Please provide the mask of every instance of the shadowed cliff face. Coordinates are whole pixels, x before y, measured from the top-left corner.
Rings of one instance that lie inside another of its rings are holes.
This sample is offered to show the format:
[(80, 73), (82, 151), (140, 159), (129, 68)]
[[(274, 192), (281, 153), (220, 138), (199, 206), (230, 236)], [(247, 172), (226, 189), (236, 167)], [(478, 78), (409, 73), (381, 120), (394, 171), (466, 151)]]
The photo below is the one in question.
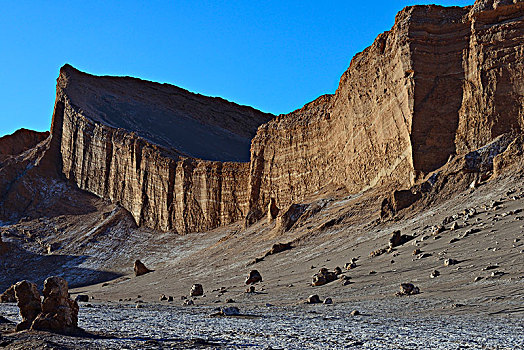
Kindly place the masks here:
[[(444, 165), (451, 156), (468, 152), (509, 131), (520, 131), (524, 118), (524, 50), (523, 3), (519, 1), (493, 1), (478, 1), (471, 7), (412, 6), (400, 11), (392, 29), (380, 35), (370, 47), (355, 56), (341, 79), (336, 94), (322, 96), (297, 111), (269, 120), (270, 115), (219, 99), (196, 95), (170, 85), (153, 83), (131, 78), (95, 77), (64, 65), (58, 80), (50, 149), (55, 153), (59, 171), (83, 189), (120, 204), (130, 212), (138, 224), (161, 230), (174, 230), (180, 233), (207, 230), (242, 219), (250, 212), (263, 213), (272, 197), (280, 209), (328, 188), (337, 189), (343, 188), (354, 193), (379, 185), (410, 186), (429, 173)], [(250, 157), (246, 153), (251, 139)]]
[(236, 161), (249, 162), (250, 141), (259, 125), (267, 121), (272, 116), (248, 107), (238, 105), (219, 98), (214, 98), (192, 93), (172, 85), (156, 83), (128, 77), (97, 77), (79, 71), (66, 64), (61, 70), (58, 84), (62, 95), (66, 96), (72, 106), (91, 122), (134, 133), (150, 142), (178, 152), (184, 155), (205, 160), (222, 161)]
[(51, 148), (56, 154), (59, 171), (83, 189), (119, 204), (131, 212), (137, 223), (163, 231), (174, 230), (180, 233), (202, 231), (239, 220), (245, 215), (248, 206), (247, 189), (249, 163), (236, 163), (202, 160), (194, 157), (227, 160), (231, 158), (245, 160), (244, 153), (249, 153), (249, 140), (258, 125), (269, 118), (267, 114), (217, 98), (211, 98), (193, 94), (173, 86), (153, 83), (131, 78), (96, 77), (78, 71), (67, 64), (61, 70), (57, 83), (57, 96), (53, 118)]

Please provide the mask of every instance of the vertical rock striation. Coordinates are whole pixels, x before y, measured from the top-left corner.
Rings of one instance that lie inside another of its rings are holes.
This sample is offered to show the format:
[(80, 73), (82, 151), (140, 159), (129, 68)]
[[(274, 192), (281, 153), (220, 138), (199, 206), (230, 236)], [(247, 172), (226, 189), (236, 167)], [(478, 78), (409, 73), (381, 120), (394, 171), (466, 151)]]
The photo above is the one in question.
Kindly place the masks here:
[(279, 117), (260, 127), (252, 143), (249, 187), (251, 212), (262, 211), (272, 197), (279, 207), (302, 200), (308, 195), (328, 186), (347, 188), (351, 192), (357, 192), (384, 182), (407, 188), (426, 174), (444, 165), (451, 155), (466, 153), (485, 144), (503, 133), (522, 130), (524, 103), (524, 3), (520, 1), (476, 1), (473, 7), (412, 6), (400, 11), (392, 29), (378, 36), (373, 45), (355, 56), (342, 78), (335, 94), (323, 96), (292, 113)]
[[(61, 70), (57, 85), (57, 95), (52, 125), (53, 138), (51, 148), (57, 155), (60, 171), (80, 188), (118, 203), (131, 212), (137, 223), (161, 230), (175, 230), (180, 233), (205, 230), (239, 220), (246, 214), (248, 205), (247, 186), (250, 163), (222, 162), (213, 159), (221, 156), (225, 160), (248, 160), (243, 152), (249, 153), (249, 141), (257, 126), (268, 119), (269, 115), (219, 99), (196, 95), (172, 86), (147, 82), (132, 78), (95, 77), (78, 71), (67, 64)], [(168, 145), (176, 143), (184, 141), (178, 149)], [(195, 155), (209, 160), (196, 159)]]
[(355, 56), (333, 95), (324, 95), (295, 112), (270, 119), (270, 115), (220, 99), (193, 94), (173, 86), (142, 81), (134, 78), (94, 77), (65, 65), (59, 75), (49, 150), (60, 172), (83, 189), (120, 204), (131, 212), (138, 224), (161, 230), (175, 230), (180, 233), (207, 230), (249, 216), (249, 222), (265, 213), (271, 200), (276, 208), (285, 208), (320, 190), (343, 187), (354, 193), (383, 183), (405, 188), (445, 164), (452, 155), (466, 153), (509, 131), (521, 132), (524, 119), (524, 2), (515, 0), (482, 0), (469, 7), (413, 6), (400, 11), (391, 30), (380, 35), (371, 46)]

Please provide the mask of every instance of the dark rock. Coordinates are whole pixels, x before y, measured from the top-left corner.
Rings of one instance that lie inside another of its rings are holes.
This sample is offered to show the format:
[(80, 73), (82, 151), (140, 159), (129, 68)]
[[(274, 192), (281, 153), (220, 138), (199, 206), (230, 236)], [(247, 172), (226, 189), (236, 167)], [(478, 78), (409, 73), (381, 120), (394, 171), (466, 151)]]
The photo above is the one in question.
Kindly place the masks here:
[(449, 258), (444, 260), (444, 266), (449, 266), (454, 265), (459, 263), (459, 261), (454, 259)]
[(402, 235), (400, 231), (398, 230), (392, 233), (389, 240), (389, 248), (393, 248), (402, 245), (407, 242), (413, 239), (414, 237), (410, 235)]
[(5, 303), (11, 303), (16, 302), (16, 298), (15, 294), (14, 285), (12, 285), (1, 294), (0, 295), (0, 302)]
[(136, 260), (134, 264), (134, 270), (135, 276), (140, 276), (148, 273), (154, 271), (149, 269), (139, 260)]
[(395, 294), (399, 296), (408, 295), (412, 295), (419, 294), (420, 292), (419, 288), (415, 286), (411, 283), (402, 283), (400, 286), (400, 291)]
[(204, 294), (203, 287), (201, 284), (193, 284), (191, 289), (190, 292), (190, 296), (201, 296)]
[(314, 304), (321, 303), (321, 301), (318, 295), (310, 295), (306, 301), (307, 304)]
[(80, 294), (76, 296), (75, 301), (78, 302), (88, 302), (89, 300), (89, 296), (84, 294)]
[(323, 302), (325, 304), (331, 304), (333, 303), (332, 298), (328, 298), (330, 297), (326, 298)]
[(16, 326), (16, 331), (19, 331), (29, 329), (38, 315), (40, 314), (42, 310), (40, 296), (36, 284), (25, 280), (15, 284), (14, 288), (18, 306), (20, 310), (20, 316), (22, 317), (22, 321)]
[(260, 282), (262, 282), (262, 278), (260, 273), (256, 270), (251, 270), (248, 277), (245, 282), (246, 285), (253, 284)]

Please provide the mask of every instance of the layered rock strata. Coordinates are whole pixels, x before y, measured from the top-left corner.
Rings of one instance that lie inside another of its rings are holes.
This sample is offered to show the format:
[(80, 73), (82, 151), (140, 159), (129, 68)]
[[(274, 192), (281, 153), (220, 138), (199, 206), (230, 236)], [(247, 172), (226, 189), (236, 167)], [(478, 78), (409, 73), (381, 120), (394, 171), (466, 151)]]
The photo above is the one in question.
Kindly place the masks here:
[(352, 193), (383, 183), (409, 187), (426, 174), (442, 166), (452, 156), (474, 150), (508, 131), (521, 132), (524, 112), (524, 3), (520, 1), (477, 1), (473, 7), (412, 6), (398, 13), (393, 29), (378, 36), (373, 45), (355, 56), (342, 78), (335, 94), (323, 96), (290, 114), (281, 116), (261, 126), (252, 142), (250, 177), (250, 209), (254, 212), (261, 211), (272, 197), (279, 207), (302, 200), (308, 195), (330, 185), (346, 187)]
[[(66, 65), (61, 70), (58, 82), (52, 129), (54, 147), (57, 151), (59, 170), (82, 189), (119, 203), (131, 213), (138, 224), (161, 230), (175, 230), (180, 233), (202, 231), (239, 220), (244, 216), (248, 206), (247, 187), (250, 163), (216, 161), (212, 159), (249, 160), (249, 140), (261, 123), (268, 120), (268, 115), (250, 108), (233, 104), (224, 100), (196, 95), (172, 86), (147, 82), (132, 78), (93, 77)], [(205, 161), (194, 157), (211, 159)]]
[[(345, 189), (354, 193), (381, 184), (407, 188), (443, 165), (456, 154), (464, 154), (510, 131), (521, 133), (524, 116), (524, 7), (522, 1), (482, 0), (469, 7), (412, 6), (400, 11), (392, 29), (378, 36), (373, 45), (355, 56), (341, 78), (336, 94), (322, 96), (297, 111), (271, 119), (269, 115), (222, 100), (196, 95), (175, 87), (128, 78), (94, 77), (64, 65), (58, 80), (50, 149), (55, 156), (59, 171), (83, 189), (118, 203), (131, 212), (137, 223), (161, 230), (175, 230), (180, 233), (208, 230), (247, 217), (249, 223), (263, 216), (271, 200), (276, 208), (284, 208), (328, 187)], [(258, 126), (248, 155), (249, 142)]]

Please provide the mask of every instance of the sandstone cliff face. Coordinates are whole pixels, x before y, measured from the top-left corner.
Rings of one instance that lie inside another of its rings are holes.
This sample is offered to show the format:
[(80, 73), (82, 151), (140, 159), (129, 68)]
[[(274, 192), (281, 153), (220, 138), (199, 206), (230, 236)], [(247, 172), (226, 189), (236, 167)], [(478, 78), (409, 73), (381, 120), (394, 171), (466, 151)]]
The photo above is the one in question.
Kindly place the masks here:
[(523, 19), (524, 11), (524, 2), (516, 0), (487, 0), (476, 2), (469, 16), (469, 22), (471, 35), (463, 57), (463, 65), (465, 73), (465, 77), (462, 106), (460, 110), (458, 131), (456, 137), (457, 150), (461, 153), (480, 147), (501, 134), (512, 131), (521, 131), (524, 120), (524, 23)]
[(162, 230), (175, 230), (180, 233), (206, 230), (238, 220), (250, 213), (250, 221), (264, 213), (272, 197), (279, 208), (284, 208), (326, 188), (343, 188), (354, 193), (381, 184), (403, 187), (411, 186), (424, 176), (444, 165), (451, 156), (466, 153), (509, 131), (521, 132), (524, 115), (524, 9), (522, 0), (482, 0), (469, 7), (413, 6), (400, 11), (392, 29), (378, 36), (373, 45), (355, 56), (342, 78), (335, 94), (322, 96), (297, 111), (271, 119), (267, 114), (222, 100), (196, 95), (172, 86), (147, 82), (132, 78), (94, 77), (64, 65), (59, 76), (49, 155), (54, 154), (59, 171), (83, 189), (118, 203), (131, 212), (137, 223)]
[[(226, 101), (192, 94), (179, 88), (124, 78), (95, 77), (80, 72), (69, 66), (64, 66), (58, 79), (56, 100), (52, 126), (53, 144), (56, 149), (60, 171), (80, 188), (118, 203), (131, 212), (137, 223), (161, 230), (175, 230), (180, 233), (206, 230), (241, 219), (246, 214), (248, 206), (247, 187), (249, 164), (196, 159), (186, 154), (212, 159), (222, 156), (224, 161), (231, 157), (243, 157), (242, 152), (249, 152), (249, 136), (255, 132), (257, 126), (268, 119), (268, 115), (251, 108), (235, 105)], [(154, 133), (165, 128), (165, 133)], [(209, 124), (202, 123), (208, 118)]]
[(289, 115), (281, 116), (261, 127), (252, 143), (252, 158), (250, 184), (250, 207), (253, 211), (262, 210), (272, 196), (280, 207), (302, 200), (308, 195), (329, 185), (346, 187), (350, 192), (356, 192), (385, 182), (401, 187), (409, 187), (418, 179), (446, 163), (450, 156), (477, 148), (505, 132), (522, 130), (524, 95), (523, 75), (524, 53), (523, 3), (519, 1), (478, 1), (473, 7), (414, 6), (406, 8), (397, 15), (395, 24), (391, 30), (380, 35), (372, 46), (354, 57), (349, 68), (344, 74), (335, 95), (324, 96)]

